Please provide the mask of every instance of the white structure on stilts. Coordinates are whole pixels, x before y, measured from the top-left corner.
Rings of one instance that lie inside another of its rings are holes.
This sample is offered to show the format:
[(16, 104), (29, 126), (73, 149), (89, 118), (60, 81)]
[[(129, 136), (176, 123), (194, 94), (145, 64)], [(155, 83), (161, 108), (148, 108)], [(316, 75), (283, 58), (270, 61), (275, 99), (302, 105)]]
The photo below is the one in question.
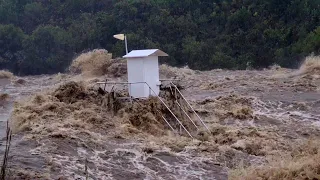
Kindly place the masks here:
[[(161, 115), (162, 119), (166, 122), (169, 128), (176, 132), (177, 128), (183, 129), (189, 137), (193, 138), (191, 130), (184, 125), (183, 121), (179, 120), (177, 114), (182, 112), (174, 112), (174, 109), (170, 109), (170, 106), (166, 104), (163, 98), (159, 97), (161, 83), (159, 77), (159, 69), (158, 56), (169, 56), (166, 53), (158, 49), (150, 49), (146, 50), (134, 50), (123, 57), (127, 59), (128, 82), (96, 82), (100, 85), (104, 85), (104, 92), (107, 84), (113, 84), (111, 91), (114, 91), (114, 85), (124, 85), (128, 86), (129, 92), (129, 97), (121, 97), (123, 96), (113, 97), (119, 100), (122, 99), (130, 99), (131, 104), (138, 98), (148, 98), (151, 96), (155, 96), (170, 113), (172, 116), (170, 120), (166, 115)], [(210, 131), (208, 127), (190, 104), (187, 100), (182, 94), (176, 85), (170, 80), (161, 80), (164, 81), (169, 81), (172, 95), (175, 97), (174, 101), (182, 111), (187, 119), (191, 121), (197, 131), (200, 129), (201, 125), (207, 129), (210, 133)], [(195, 121), (191, 115), (191, 114), (195, 114), (195, 115), (199, 121)], [(172, 121), (176, 121), (176, 125), (172, 125)], [(162, 114), (159, 109), (158, 113)], [(180, 100), (176, 98), (180, 96)]]
[(169, 56), (166, 53), (158, 49), (148, 49), (146, 50), (134, 50), (123, 57), (127, 59), (128, 78), (129, 88), (129, 93), (131, 97), (136, 98), (147, 98), (150, 96), (158, 96), (160, 91), (160, 87), (161, 83), (159, 79), (159, 69), (158, 56)]

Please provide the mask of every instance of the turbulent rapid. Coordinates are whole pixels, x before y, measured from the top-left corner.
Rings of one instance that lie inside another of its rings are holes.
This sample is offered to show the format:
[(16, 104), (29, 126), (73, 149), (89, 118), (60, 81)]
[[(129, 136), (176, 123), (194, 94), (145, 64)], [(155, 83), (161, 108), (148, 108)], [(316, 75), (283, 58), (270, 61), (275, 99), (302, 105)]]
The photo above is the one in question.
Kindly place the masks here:
[[(111, 55), (102, 49), (80, 55), (70, 67), (70, 72), (66, 74), (20, 77), (16, 77), (5, 71), (0, 73), (1, 92), (0, 97), (0, 134), (4, 138), (7, 118), (14, 132), (8, 162), (8, 179), (157, 179), (255, 179), (268, 177), (272, 179), (312, 179), (320, 176), (318, 171), (320, 164), (317, 160), (319, 156), (320, 116), (320, 66), (318, 57), (308, 57), (299, 70), (284, 69), (276, 66), (263, 70), (231, 71), (227, 70), (195, 71), (188, 68), (177, 68), (161, 65), (159, 74), (164, 78), (180, 78), (179, 86), (182, 92), (210, 129), (194, 129), (185, 116), (177, 114), (183, 124), (191, 131), (194, 138), (188, 136), (175, 125), (176, 132), (172, 131), (163, 120), (162, 116), (169, 117), (168, 112), (156, 98), (131, 102), (114, 101), (110, 93), (101, 91), (95, 82), (107, 80), (126, 81), (126, 65), (124, 59), (111, 59)], [(164, 91), (162, 96), (171, 107), (175, 109), (169, 98), (171, 93)], [(126, 94), (125, 87), (117, 87), (119, 95)]]

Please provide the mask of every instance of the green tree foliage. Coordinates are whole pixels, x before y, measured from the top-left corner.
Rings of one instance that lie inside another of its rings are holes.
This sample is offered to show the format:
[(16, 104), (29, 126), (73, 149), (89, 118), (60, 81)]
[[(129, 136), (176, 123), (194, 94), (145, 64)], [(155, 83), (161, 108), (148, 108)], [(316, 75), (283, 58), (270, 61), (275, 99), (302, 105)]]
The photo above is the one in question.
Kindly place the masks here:
[(24, 58), (23, 47), (23, 42), (26, 36), (25, 35), (21, 29), (16, 27), (13, 25), (1, 25), (0, 23), (0, 68), (9, 69), (16, 72), (18, 71), (20, 63), (26, 58)]
[(215, 68), (244, 69), (250, 66), (257, 68), (264, 68), (276, 63), (286, 67), (295, 67), (303, 57), (311, 53), (320, 54), (320, 0), (211, 0), (121, 0), (117, 1), (109, 0), (52, 0), (48, 1), (32, 0), (1, 0), (0, 5), (0, 69), (6, 68), (16, 73), (29, 74), (55, 73), (64, 71), (72, 59), (76, 54), (96, 48), (106, 48), (116, 56), (121, 56), (125, 53), (123, 42), (115, 40), (112, 36), (117, 33), (123, 33), (127, 34), (130, 50), (144, 48), (159, 48), (167, 52), (171, 56), (166, 60), (170, 65), (183, 66), (187, 65), (194, 69), (207, 70)]
[(67, 60), (73, 58), (72, 49), (70, 40), (72, 40), (71, 36), (68, 32), (64, 30), (59, 27), (49, 26), (39, 26), (24, 42), (24, 47), (26, 59), (23, 62), (21, 66), (21, 73), (28, 72), (28, 74), (35, 74), (60, 72), (64, 71), (69, 64)]

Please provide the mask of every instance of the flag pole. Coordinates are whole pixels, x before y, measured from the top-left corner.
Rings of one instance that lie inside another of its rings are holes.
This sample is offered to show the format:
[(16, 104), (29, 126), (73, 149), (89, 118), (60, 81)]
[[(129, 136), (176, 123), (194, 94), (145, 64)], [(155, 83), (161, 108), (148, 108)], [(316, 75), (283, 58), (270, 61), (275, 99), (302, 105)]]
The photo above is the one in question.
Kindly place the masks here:
[(125, 42), (126, 54), (128, 54), (128, 51), (127, 38), (125, 34), (124, 39), (125, 37)]
[(117, 34), (113, 36), (115, 38), (122, 41), (125, 41), (125, 44), (126, 54), (128, 54), (128, 47), (127, 42), (127, 38), (125, 34)]

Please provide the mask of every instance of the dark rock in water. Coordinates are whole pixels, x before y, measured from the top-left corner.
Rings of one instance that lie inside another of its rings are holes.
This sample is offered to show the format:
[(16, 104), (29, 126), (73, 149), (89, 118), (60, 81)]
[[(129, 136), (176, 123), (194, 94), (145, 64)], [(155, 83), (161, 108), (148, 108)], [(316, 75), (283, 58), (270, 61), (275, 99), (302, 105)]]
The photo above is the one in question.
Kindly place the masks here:
[[(164, 91), (173, 90), (176, 88), (169, 82), (163, 82), (160, 86), (160, 90)], [(180, 84), (175, 84), (175, 85), (179, 90), (183, 90), (185, 88)]]
[(154, 153), (154, 150), (152, 148), (145, 148), (142, 150), (148, 154), (150, 154)]
[(98, 89), (98, 93), (102, 95), (105, 95), (106, 93), (100, 86)]
[(14, 81), (15, 84), (18, 85), (16, 84), (22, 85), (26, 83), (27, 82), (23, 79), (17, 79), (18, 80)]

